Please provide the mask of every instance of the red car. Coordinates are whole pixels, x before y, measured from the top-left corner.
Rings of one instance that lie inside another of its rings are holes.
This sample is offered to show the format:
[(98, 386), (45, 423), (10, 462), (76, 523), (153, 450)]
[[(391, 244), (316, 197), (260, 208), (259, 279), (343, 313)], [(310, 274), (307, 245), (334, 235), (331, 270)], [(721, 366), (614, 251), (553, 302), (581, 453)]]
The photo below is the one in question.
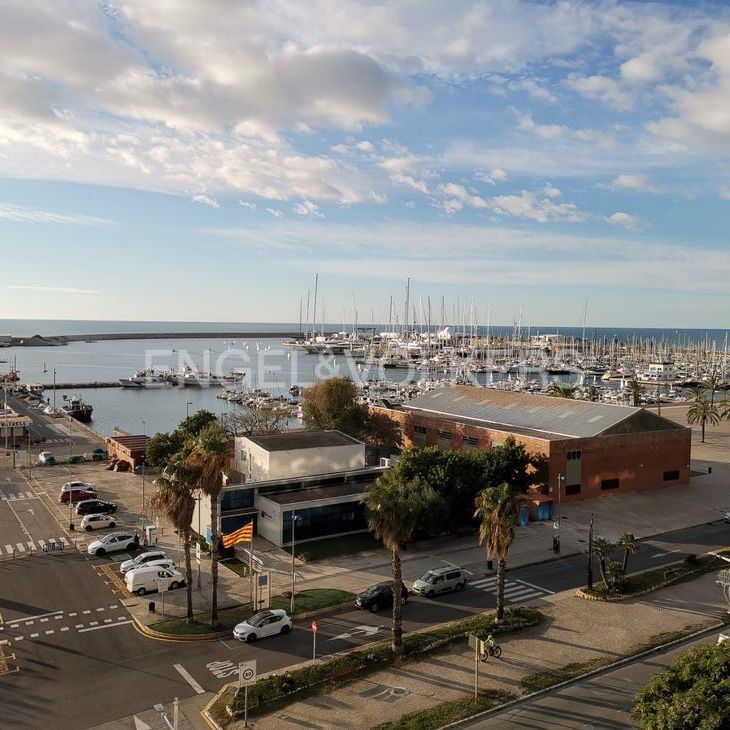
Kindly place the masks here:
[(94, 492), (82, 489), (74, 489), (66, 491), (60, 493), (59, 498), (60, 503), (66, 504), (70, 501), (74, 503), (97, 498), (96, 492)]

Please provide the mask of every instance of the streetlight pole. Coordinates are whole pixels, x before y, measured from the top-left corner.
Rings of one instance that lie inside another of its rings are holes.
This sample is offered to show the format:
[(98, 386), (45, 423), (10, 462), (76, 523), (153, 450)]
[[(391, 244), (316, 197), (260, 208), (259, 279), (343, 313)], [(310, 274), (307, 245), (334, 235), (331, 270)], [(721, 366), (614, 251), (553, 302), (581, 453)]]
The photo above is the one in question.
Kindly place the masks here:
[(53, 387), (52, 391), (53, 395), (53, 408), (54, 414), (55, 416), (56, 404), (56, 377), (57, 371), (55, 367), (53, 370)]
[(6, 452), (8, 448), (8, 415), (7, 392), (7, 384), (3, 381), (4, 405), (4, 418), (5, 446)]
[(295, 567), (295, 523), (298, 518), (294, 511), (292, 514), (292, 533), (291, 554), (292, 558), (291, 569), (291, 588), (290, 611), (290, 616), (293, 616), (296, 574)]
[(553, 551), (556, 553), (560, 553), (560, 537), (561, 515), (561, 501), (562, 485), (565, 479), (564, 474), (558, 474), (557, 480), (558, 508), (555, 523), (556, 534), (553, 538)]
[(587, 577), (587, 590), (593, 590), (593, 541), (594, 519), (594, 515), (592, 512), (589, 526), (588, 543)]
[[(142, 537), (144, 540), (144, 531), (146, 518), (145, 497), (145, 454), (142, 457), (142, 504), (141, 508), (142, 528)], [(142, 419), (143, 429), (143, 435), (146, 435), (146, 421)]]

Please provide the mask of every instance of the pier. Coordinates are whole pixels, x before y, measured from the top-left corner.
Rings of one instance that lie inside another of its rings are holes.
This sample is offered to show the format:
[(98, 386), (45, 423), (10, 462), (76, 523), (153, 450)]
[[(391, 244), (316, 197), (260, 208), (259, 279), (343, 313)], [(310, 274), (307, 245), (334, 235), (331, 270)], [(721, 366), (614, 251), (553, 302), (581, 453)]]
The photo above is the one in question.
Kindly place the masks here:
[(262, 339), (304, 339), (305, 335), (298, 331), (279, 332), (265, 331), (254, 332), (236, 331), (227, 331), (223, 332), (154, 332), (132, 333), (109, 333), (62, 335), (50, 336), (35, 335), (26, 337), (11, 337), (10, 346), (42, 347), (67, 345), (72, 342), (93, 342), (117, 340), (149, 340), (172, 339), (225, 339), (238, 340), (247, 339), (251, 340)]
[[(61, 383), (57, 382), (55, 385), (56, 390), (70, 390), (87, 389), (110, 388), (122, 388), (121, 383), (118, 381), (100, 381), (76, 383)], [(44, 390), (53, 390), (54, 386), (51, 382), (48, 384), (40, 384), (40, 387)]]

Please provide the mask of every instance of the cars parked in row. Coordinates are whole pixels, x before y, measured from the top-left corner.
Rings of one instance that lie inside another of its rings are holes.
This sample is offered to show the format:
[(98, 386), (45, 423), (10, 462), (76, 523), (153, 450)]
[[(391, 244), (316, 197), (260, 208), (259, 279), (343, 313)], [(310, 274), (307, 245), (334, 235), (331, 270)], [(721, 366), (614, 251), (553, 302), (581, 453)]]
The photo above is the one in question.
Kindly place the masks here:
[(232, 634), (237, 640), (252, 643), (259, 639), (280, 634), (286, 635), (292, 630), (292, 621), (284, 609), (273, 609), (260, 612), (235, 626)]
[(76, 514), (80, 516), (99, 513), (110, 514), (116, 513), (117, 509), (117, 505), (116, 503), (96, 498), (93, 498), (79, 502), (76, 507)]
[(184, 575), (173, 567), (166, 568), (154, 565), (147, 565), (128, 571), (125, 576), (125, 584), (129, 592), (141, 596), (151, 592), (162, 590), (173, 590), (185, 585), (186, 581)]
[(458, 591), (463, 590), (467, 581), (467, 577), (465, 571), (460, 568), (452, 566), (431, 569), (412, 584), (412, 592), (416, 594), (424, 595), (431, 598), (438, 594), (453, 591)]
[(113, 516), (106, 514), (89, 514), (84, 516), (81, 522), (81, 528), (84, 530), (89, 532), (96, 529), (109, 528), (114, 528), (116, 524)]
[(78, 481), (71, 481), (64, 484), (61, 488), (61, 493), (75, 490), (96, 491), (96, 485), (92, 483), (85, 482), (76, 480)]
[[(356, 596), (355, 603), (357, 607), (368, 610), (374, 613), (378, 612), (382, 608), (390, 608), (393, 604), (393, 580), (387, 580), (370, 587)], [(406, 585), (402, 585), (401, 600), (401, 604), (404, 605), (408, 602), (409, 593), (405, 586)]]
[(95, 490), (90, 490), (82, 488), (76, 488), (68, 491), (62, 491), (59, 495), (59, 502), (62, 504), (67, 504), (70, 502), (75, 503), (97, 498), (97, 494)]
[(139, 535), (133, 531), (117, 531), (106, 535), (98, 540), (96, 540), (89, 544), (87, 550), (88, 554), (98, 556), (102, 556), (108, 553), (137, 549), (139, 546)]
[(164, 560), (170, 560), (170, 559), (165, 552), (158, 550), (152, 550), (143, 552), (131, 559), (123, 561), (120, 566), (120, 571), (123, 575), (131, 570), (142, 567), (149, 563)]

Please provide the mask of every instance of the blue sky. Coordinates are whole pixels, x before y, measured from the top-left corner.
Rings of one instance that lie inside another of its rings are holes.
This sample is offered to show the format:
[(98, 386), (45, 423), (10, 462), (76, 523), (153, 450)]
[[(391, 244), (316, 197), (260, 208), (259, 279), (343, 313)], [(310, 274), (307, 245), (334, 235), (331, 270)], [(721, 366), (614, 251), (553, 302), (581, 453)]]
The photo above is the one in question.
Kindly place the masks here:
[(320, 304), (329, 322), (387, 320), (390, 296), (401, 313), (407, 277), (419, 319), (427, 306), (475, 310), (479, 323), (577, 326), (587, 300), (587, 323), (594, 326), (727, 327), (730, 308), (730, 8), (727, 3), (532, 2), (471, 0), (374, 2), (331, 0), (240, 2), (236, 0), (126, 0), (98, 3), (67, 0), (11, 0), (4, 5), (0, 42), (0, 246), (5, 264), (0, 290), (0, 313), (8, 318), (153, 319), (216, 321), (294, 321), (320, 273)]

